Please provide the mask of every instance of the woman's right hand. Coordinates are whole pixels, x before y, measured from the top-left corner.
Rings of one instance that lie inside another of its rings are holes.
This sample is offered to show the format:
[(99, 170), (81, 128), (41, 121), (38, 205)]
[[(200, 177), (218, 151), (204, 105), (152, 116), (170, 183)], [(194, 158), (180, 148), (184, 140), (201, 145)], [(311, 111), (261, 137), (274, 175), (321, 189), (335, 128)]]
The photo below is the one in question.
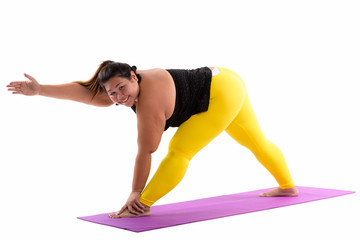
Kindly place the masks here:
[(36, 79), (29, 75), (25, 73), (24, 76), (29, 79), (26, 81), (17, 81), (11, 82), (8, 86), (7, 84), (8, 90), (8, 91), (12, 91), (13, 94), (21, 94), (29, 96), (38, 95), (40, 91), (40, 85), (36, 80)]

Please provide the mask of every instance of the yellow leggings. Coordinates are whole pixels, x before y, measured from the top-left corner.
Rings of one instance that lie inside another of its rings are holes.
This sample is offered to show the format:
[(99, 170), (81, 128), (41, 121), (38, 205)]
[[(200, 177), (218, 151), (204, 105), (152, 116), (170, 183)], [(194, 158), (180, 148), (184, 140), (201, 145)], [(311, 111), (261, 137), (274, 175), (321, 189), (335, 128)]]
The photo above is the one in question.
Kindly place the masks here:
[(284, 189), (294, 187), (294, 183), (292, 179), (284, 158), (278, 147), (264, 137), (251, 106), (244, 83), (240, 76), (230, 70), (223, 68), (219, 68), (220, 73), (212, 78), (210, 97), (210, 102), (208, 111), (194, 115), (179, 127), (169, 144), (168, 153), (159, 166), (155, 174), (142, 193), (139, 201), (148, 206), (151, 206), (158, 200), (174, 188), (183, 178), (188, 167), (190, 160), (203, 148), (224, 130), (234, 139), (240, 144), (252, 151), (260, 163), (271, 173), (278, 183), (280, 187)]

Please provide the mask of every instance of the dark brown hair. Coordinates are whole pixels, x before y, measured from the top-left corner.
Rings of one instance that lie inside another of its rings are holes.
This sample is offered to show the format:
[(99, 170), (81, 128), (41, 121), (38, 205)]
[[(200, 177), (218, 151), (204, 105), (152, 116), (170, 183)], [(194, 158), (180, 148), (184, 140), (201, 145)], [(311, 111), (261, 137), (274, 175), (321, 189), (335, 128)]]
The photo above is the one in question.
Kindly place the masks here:
[(131, 67), (129, 64), (111, 61), (112, 60), (108, 60), (103, 62), (102, 62), (98, 68), (93, 76), (87, 81), (76, 81), (73, 83), (77, 83), (85, 87), (89, 90), (93, 92), (94, 92), (94, 94), (93, 98), (99, 95), (104, 90), (104, 84), (111, 78), (117, 75), (117, 76), (126, 78), (130, 80), (131, 78), (131, 71), (133, 71), (136, 75), (139, 81), (141, 80), (141, 76), (135, 72), (137, 69), (135, 65)]

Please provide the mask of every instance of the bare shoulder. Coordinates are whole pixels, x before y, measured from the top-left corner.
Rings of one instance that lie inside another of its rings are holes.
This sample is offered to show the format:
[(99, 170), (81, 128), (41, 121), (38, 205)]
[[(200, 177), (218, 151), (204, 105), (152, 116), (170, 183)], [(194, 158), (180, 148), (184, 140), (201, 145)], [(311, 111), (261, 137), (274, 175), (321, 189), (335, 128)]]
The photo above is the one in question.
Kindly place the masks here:
[(139, 105), (147, 105), (146, 109), (150, 109), (154, 110), (154, 108), (162, 112), (164, 112), (167, 118), (172, 114), (175, 104), (176, 94), (175, 85), (173, 80), (169, 72), (160, 68), (156, 68), (142, 71), (138, 71), (142, 78), (140, 86)]
[(159, 68), (155, 68), (153, 69), (138, 71), (142, 78), (141, 86), (142, 84), (142, 90), (147, 91), (145, 90), (156, 91), (163, 91), (167, 89), (168, 90), (167, 88), (172, 88), (174, 85), (172, 78), (169, 72), (164, 69)]
[(171, 78), (171, 76), (168, 71), (164, 70), (166, 69), (158, 68), (152, 68), (154, 69), (142, 70), (137, 72), (142, 76), (142, 79), (146, 80), (161, 80), (165, 78)]

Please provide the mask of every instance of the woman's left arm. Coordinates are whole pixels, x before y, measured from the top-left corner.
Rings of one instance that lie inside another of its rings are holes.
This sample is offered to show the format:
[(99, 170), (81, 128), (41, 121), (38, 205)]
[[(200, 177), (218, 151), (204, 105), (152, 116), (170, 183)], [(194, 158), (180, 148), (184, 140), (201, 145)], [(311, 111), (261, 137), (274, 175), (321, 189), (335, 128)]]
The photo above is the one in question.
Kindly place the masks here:
[(151, 154), (156, 151), (160, 143), (162, 135), (164, 131), (166, 120), (164, 102), (168, 100), (159, 92), (158, 87), (148, 86), (147, 90), (142, 91), (137, 108), (138, 141), (138, 151), (135, 163), (132, 186), (132, 191), (125, 205), (120, 212), (127, 208), (130, 213), (137, 215), (143, 213), (144, 207), (139, 201), (139, 198), (146, 184), (151, 168)]
[(150, 104), (147, 108), (139, 109), (137, 113), (138, 125), (138, 151), (135, 163), (134, 173), (132, 187), (132, 192), (141, 192), (144, 188), (147, 181), (151, 166), (151, 154), (155, 152), (159, 146), (164, 129), (166, 120), (164, 112), (159, 109), (154, 105), (150, 106)]

